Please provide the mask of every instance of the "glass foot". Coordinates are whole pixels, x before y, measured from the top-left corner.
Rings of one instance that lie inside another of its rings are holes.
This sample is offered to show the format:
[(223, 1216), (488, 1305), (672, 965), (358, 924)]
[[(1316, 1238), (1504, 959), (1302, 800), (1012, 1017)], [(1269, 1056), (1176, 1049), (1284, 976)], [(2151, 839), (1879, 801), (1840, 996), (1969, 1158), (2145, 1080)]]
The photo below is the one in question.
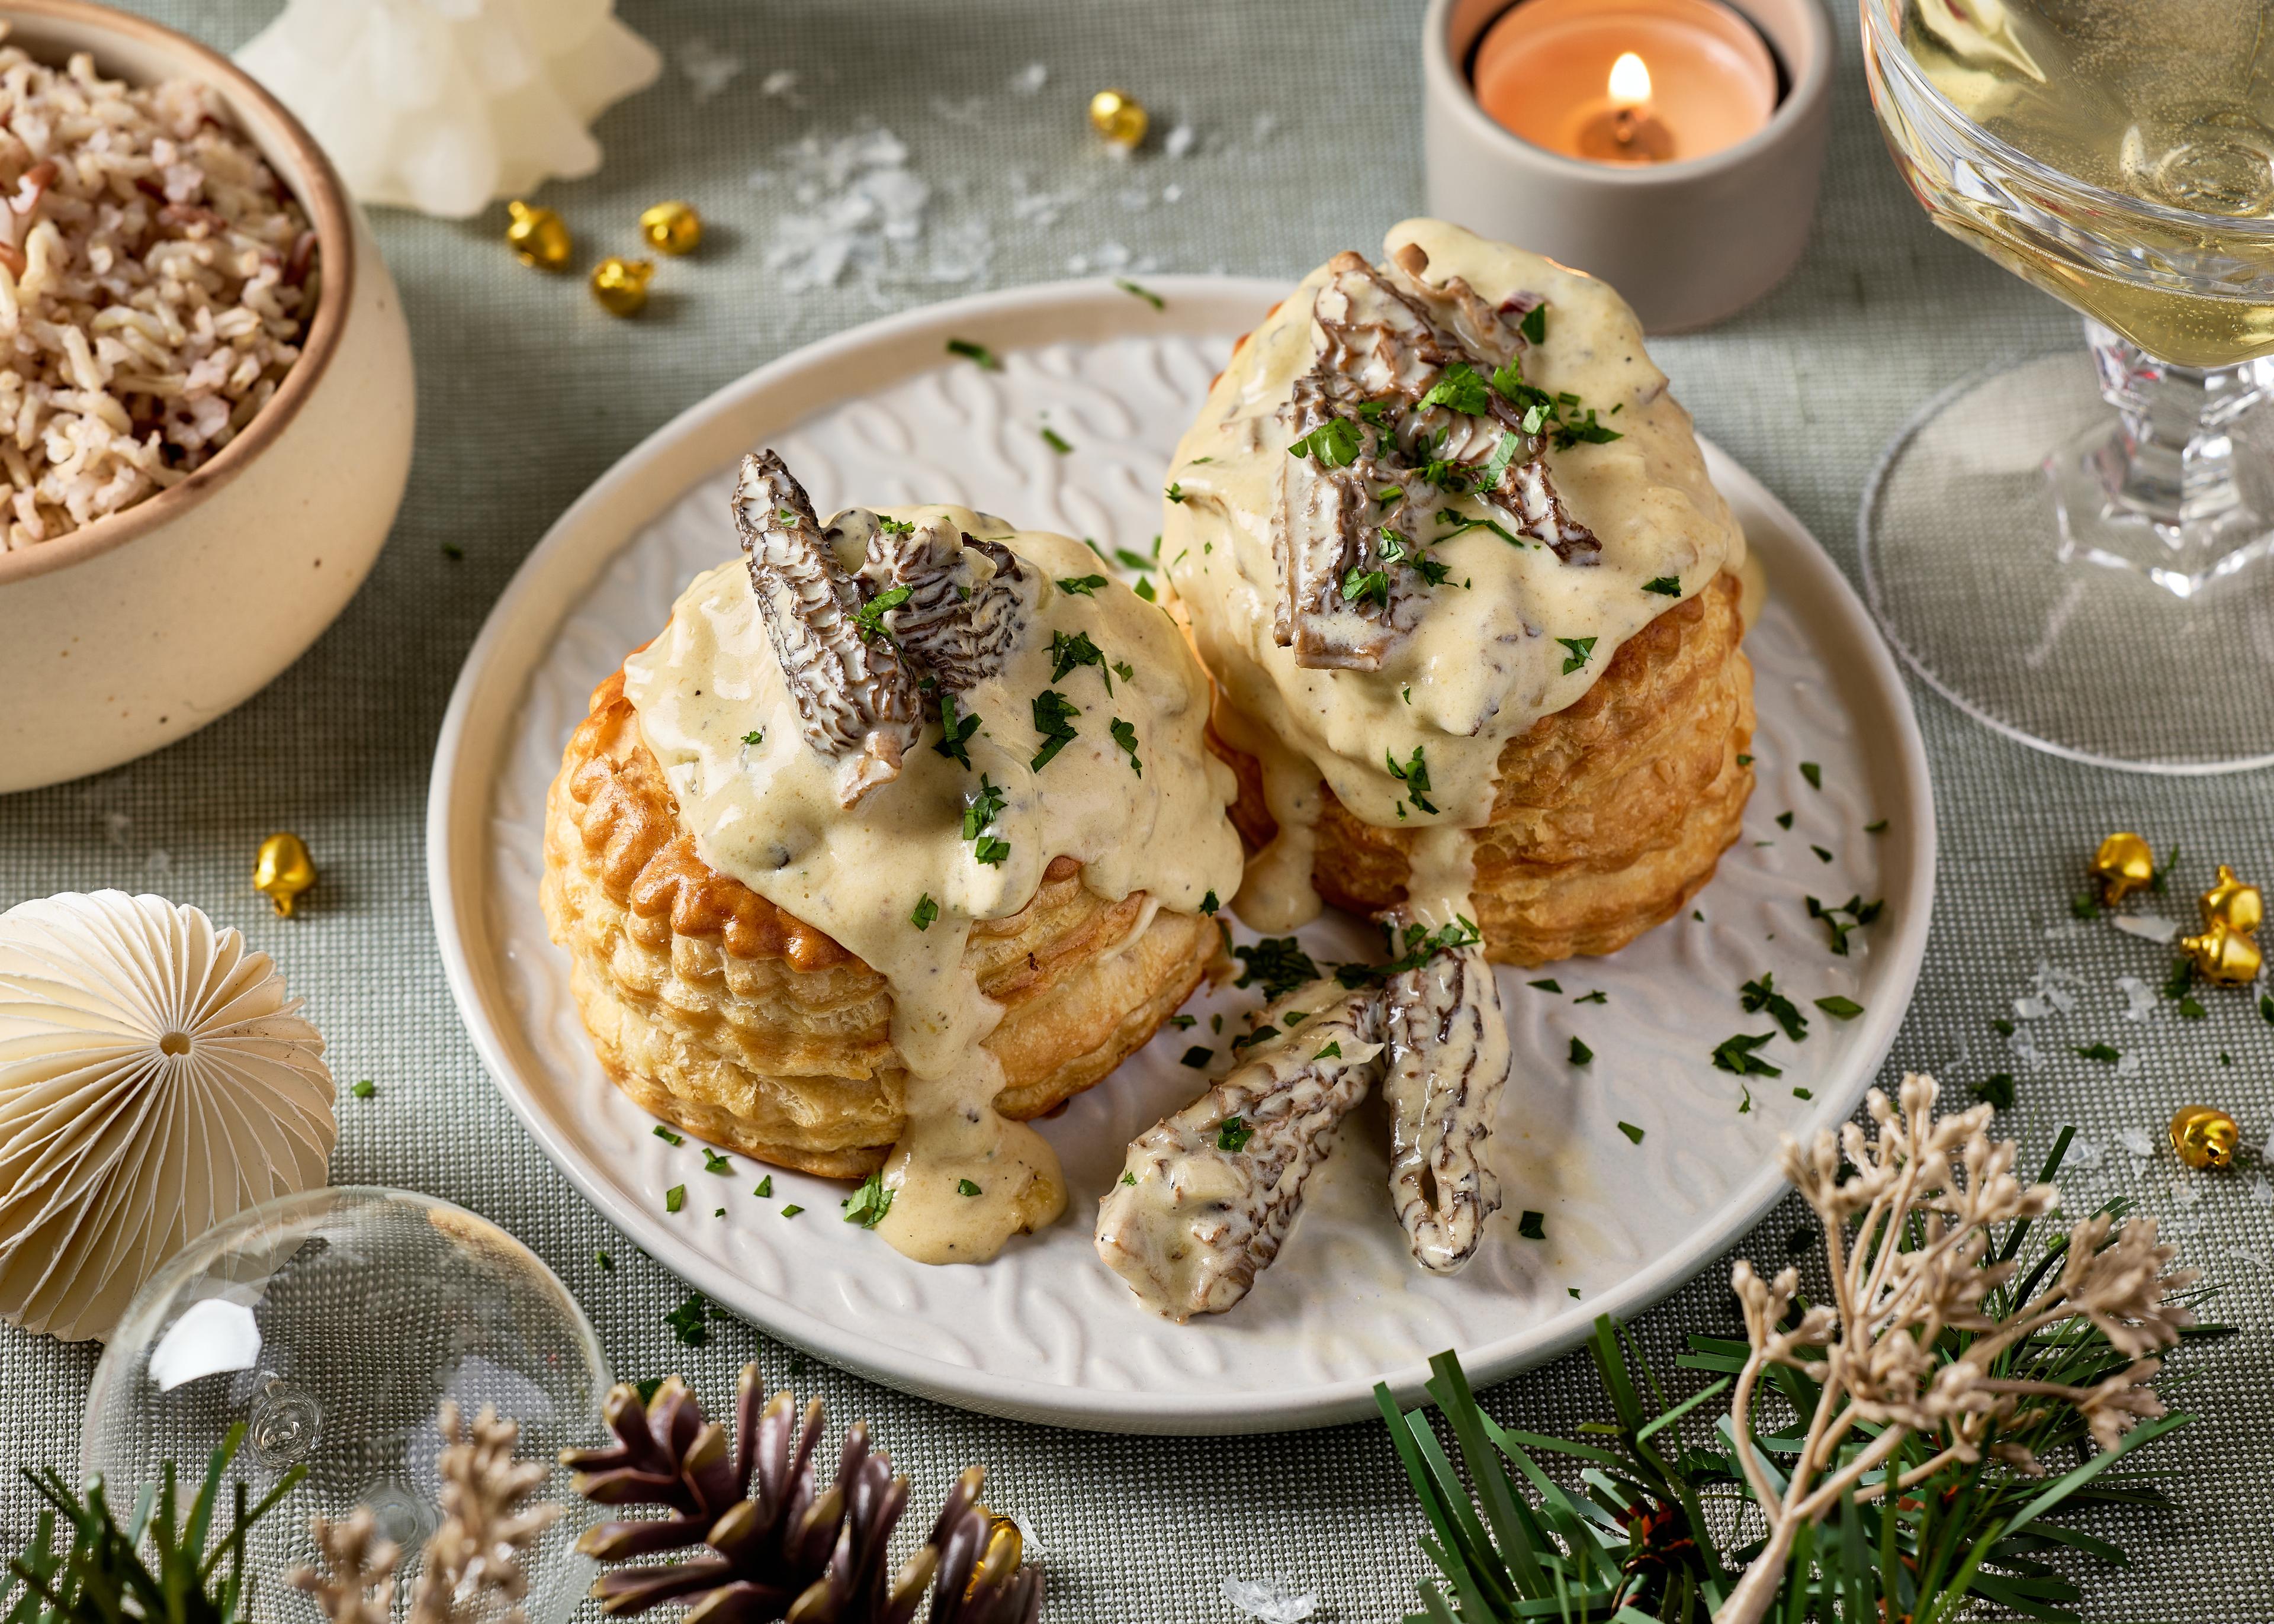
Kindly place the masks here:
[(1867, 598), (1892, 643), (1926, 680), (1970, 715), (2032, 746), (2074, 759), (2148, 773), (2200, 774), (2274, 764), (2274, 540), (2260, 514), (2274, 513), (2274, 449), (2258, 442), (2274, 412), (2251, 411), (2263, 390), (2234, 373), (2194, 375), (2187, 422), (2157, 421), (2174, 406), (2157, 378), (2127, 405), (2106, 351), (2056, 353), (1959, 384), (1932, 402), (1892, 443), (1865, 493), (1858, 530)]

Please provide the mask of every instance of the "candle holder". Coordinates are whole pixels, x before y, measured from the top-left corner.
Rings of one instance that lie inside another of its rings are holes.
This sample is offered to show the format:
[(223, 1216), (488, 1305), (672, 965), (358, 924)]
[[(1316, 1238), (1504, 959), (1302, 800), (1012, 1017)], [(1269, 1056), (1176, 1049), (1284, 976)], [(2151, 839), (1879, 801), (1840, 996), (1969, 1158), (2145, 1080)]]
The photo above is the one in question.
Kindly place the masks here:
[[(1797, 262), (1810, 234), (1828, 141), (1834, 40), (1822, 0), (1752, 0), (1714, 9), (1740, 27), (1749, 25), (1773, 54), (1777, 82), (1766, 123), (1720, 149), (1660, 162), (1644, 147), (1625, 157), (1601, 143), (1595, 124), (1615, 131), (1647, 128), (1649, 110), (1623, 106), (1616, 82), (1585, 93), (1603, 98), (1594, 112), (1579, 107), (1574, 86), (1559, 81), (1553, 88), (1591, 121), (1577, 142), (1605, 157), (1570, 156), (1542, 143), (1554, 138), (1523, 119), (1528, 139), (1500, 123), (1480, 104), (1475, 74), (1487, 32), (1515, 11), (1551, 25), (1580, 18), (1595, 32), (1615, 30), (1623, 19), (1645, 34), (1693, 0), (1431, 0), (1423, 32), (1425, 164), (1429, 212), (1490, 237), (1517, 244), (1608, 281), (1628, 300), (1650, 334), (1690, 331), (1721, 320), (1769, 291)], [(1745, 69), (1731, 66), (1728, 100), (1743, 100)], [(1727, 42), (1709, 37), (1703, 49), (1721, 54)], [(1541, 71), (1560, 71), (1545, 54)]]

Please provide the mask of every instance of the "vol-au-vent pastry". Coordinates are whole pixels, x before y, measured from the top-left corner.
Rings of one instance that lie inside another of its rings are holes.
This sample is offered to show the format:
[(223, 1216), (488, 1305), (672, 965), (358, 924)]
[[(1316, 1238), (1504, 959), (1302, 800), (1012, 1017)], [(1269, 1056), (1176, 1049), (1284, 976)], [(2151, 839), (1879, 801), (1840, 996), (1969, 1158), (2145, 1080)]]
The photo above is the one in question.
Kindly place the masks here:
[(1026, 1123), (1090, 1086), (1153, 1035), (1222, 950), (1214, 909), (1241, 881), (1242, 846), (1225, 813), (1236, 779), (1204, 743), (1209, 683), (1171, 617), (1103, 573), (1085, 545), (953, 507), (846, 510), (825, 523), (772, 452), (746, 457), (732, 506), (744, 554), (695, 578), (659, 635), (597, 690), (549, 793), (543, 902), (553, 936), (572, 957), (572, 989), (604, 1067), (635, 1101), (702, 1138), (775, 1164), (851, 1178), (882, 1172), (868, 1211), (892, 1244), (923, 1261), (981, 1261), (1062, 1211), (1066, 1192), (1052, 1150)]
[(1686, 905), (1737, 833), (1751, 784), (1751, 673), (1740, 647), (1743, 538), (1708, 478), (1690, 419), (1646, 354), (1634, 312), (1603, 282), (1448, 224), (1420, 219), (1391, 229), (1382, 264), (1346, 252), (1318, 269), (1240, 345), (1175, 455), (1162, 552), (1176, 607), (1218, 687), (1213, 731), (1242, 781), (1233, 816), (1256, 855), (1236, 904), (1244, 921), (1264, 930), (1298, 925), (1327, 901), (1369, 914), (1397, 905), (1431, 928), (1472, 920), (1492, 959), (1524, 965), (1616, 949)]

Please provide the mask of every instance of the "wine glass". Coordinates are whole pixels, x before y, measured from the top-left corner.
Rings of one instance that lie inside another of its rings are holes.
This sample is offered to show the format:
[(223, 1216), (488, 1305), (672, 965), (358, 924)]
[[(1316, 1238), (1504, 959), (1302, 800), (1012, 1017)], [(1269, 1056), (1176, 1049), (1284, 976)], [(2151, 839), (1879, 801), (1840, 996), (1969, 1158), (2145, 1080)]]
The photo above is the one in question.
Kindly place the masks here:
[(312, 1598), (282, 1583), (284, 1575), (317, 1559), (309, 1517), (345, 1518), (359, 1505), (373, 1509), (379, 1533), (402, 1548), (396, 1596), (409, 1597), (424, 1542), (441, 1522), (438, 1407), (453, 1401), (468, 1424), (486, 1406), (521, 1426), (515, 1455), (549, 1469), (530, 1500), (561, 1505), (564, 1512), (518, 1560), (529, 1588), (520, 1605), (531, 1624), (564, 1624), (583, 1599), (595, 1568), (572, 1545), (596, 1510), (572, 1492), (556, 1453), (606, 1439), (599, 1407), (611, 1376), (591, 1324), (560, 1281), (527, 1247), (485, 1219), (437, 1199), (380, 1187), (323, 1188), (256, 1206), (195, 1239), (141, 1288), (114, 1333), (93, 1377), (82, 1439), (82, 1479), (101, 1478), (122, 1518), (171, 1461), (192, 1494), (212, 1452), (238, 1425), (244, 1439), (223, 1482), (240, 1481), (256, 1503), (296, 1467), (307, 1474), (252, 1530), (245, 1566), (260, 1576), (252, 1617), (321, 1624)]
[(2203, 773), (2274, 763), (2274, 94), (2253, 71), (2259, 34), (2274, 20), (2270, 0), (1860, 0), (1866, 65), (1874, 107), (1902, 175), (1935, 223), (2084, 315), (2088, 350), (2046, 356), (1957, 383), (1925, 407), (1889, 447), (1867, 491), (1858, 526), (1868, 598), (1892, 641), (1926, 680), (1970, 714), (2031, 745), (2076, 759), (2153, 773)]

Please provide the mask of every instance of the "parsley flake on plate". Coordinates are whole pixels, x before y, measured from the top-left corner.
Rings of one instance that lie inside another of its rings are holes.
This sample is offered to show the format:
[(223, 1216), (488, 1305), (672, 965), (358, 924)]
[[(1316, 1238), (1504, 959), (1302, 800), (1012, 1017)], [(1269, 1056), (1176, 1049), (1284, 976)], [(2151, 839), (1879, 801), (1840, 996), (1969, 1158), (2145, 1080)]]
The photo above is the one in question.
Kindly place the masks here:
[(1621, 1120), (1615, 1125), (1633, 1143), (1638, 1145), (1644, 1140), (1645, 1131), (1638, 1126)]
[(1122, 278), (1116, 278), (1113, 284), (1122, 291), (1146, 301), (1156, 311), (1163, 310), (1166, 303), (1161, 296), (1133, 281)]
[(1743, 984), (1740, 989), (1741, 1009), (1746, 1012), (1755, 1012), (1766, 1010), (1790, 1040), (1799, 1041), (1806, 1037), (1807, 1020), (1796, 1005), (1774, 988), (1773, 973), (1764, 973), (1759, 978)]
[(873, 1229), (888, 1214), (896, 1193), (883, 1184), (881, 1172), (872, 1172), (845, 1203), (844, 1222)]
[(375, 1083), (371, 1079), (361, 1079), (351, 1085), (350, 1091), (354, 1097), (360, 1099), (368, 1099), (373, 1097), (376, 1092)]
[(1254, 944), (1236, 946), (1232, 951), (1244, 967), (1233, 985), (1241, 990), (1252, 984), (1261, 985), (1267, 999), (1275, 1000), (1320, 977), (1318, 967), (1292, 936), (1261, 939)]
[(1046, 425), (1039, 429), (1040, 437), (1053, 452), (1062, 456), (1072, 453), (1074, 447), (1053, 429)]
[(1774, 1033), (1766, 1033), (1755, 1035), (1737, 1034), (1725, 1040), (1713, 1049), (1712, 1058), (1715, 1068), (1743, 1076), (1749, 1075), (1781, 1076), (1783, 1071), (1759, 1056), (1757, 1051), (1773, 1040)]
[(1988, 1075), (1973, 1086), (1972, 1092), (1980, 1099), (1999, 1109), (2010, 1109), (2014, 1105), (2015, 1097), (2014, 1079), (2011, 1073), (1999, 1072)]
[(1864, 1011), (1864, 1006), (1843, 996), (1834, 995), (1814, 999), (1815, 1006), (1834, 1019), (1844, 1021), (1855, 1019)]
[(684, 1184), (670, 1187), (665, 1193), (665, 1206), (667, 1213), (675, 1214), (682, 1210), (686, 1192)]
[(674, 1147), (684, 1145), (684, 1137), (674, 1132), (666, 1125), (659, 1123), (653, 1125), (651, 1132), (654, 1136)]
[(760, 1182), (753, 1190), (753, 1195), (758, 1199), (770, 1199), (773, 1192), (772, 1182), (770, 1173), (763, 1177)]
[(1210, 1063), (1213, 1057), (1213, 1050), (1204, 1046), (1194, 1045), (1187, 1049), (1180, 1058), (1180, 1064), (1191, 1069), (1205, 1069)]
[(699, 1293), (691, 1293), (676, 1310), (664, 1316), (665, 1322), (672, 1330), (677, 1341), (683, 1346), (702, 1347), (709, 1342), (706, 1299)]
[(1592, 1063), (1594, 1052), (1576, 1035), (1570, 1039), (1569, 1059), (1571, 1064), (1583, 1065)]
[(1000, 370), (1001, 365), (997, 357), (985, 346), (973, 341), (951, 337), (946, 341), (945, 349), (948, 353), (970, 360), (984, 370)]
[(734, 1170), (731, 1158), (706, 1147), (702, 1149), (704, 1159), (704, 1170), (709, 1173), (719, 1175), (731, 1174)]
[(1521, 1213), (1517, 1232), (1521, 1237), (1534, 1240), (1545, 1240), (1544, 1214), (1538, 1211), (1526, 1209)]
[(1529, 981), (1528, 985), (1532, 988), (1560, 995), (1562, 990), (1558, 981), (1552, 978), (1542, 978)]
[(1822, 786), (1822, 777), (1820, 765), (1813, 762), (1803, 762), (1798, 764), (1801, 774), (1812, 788), (1820, 791)]

